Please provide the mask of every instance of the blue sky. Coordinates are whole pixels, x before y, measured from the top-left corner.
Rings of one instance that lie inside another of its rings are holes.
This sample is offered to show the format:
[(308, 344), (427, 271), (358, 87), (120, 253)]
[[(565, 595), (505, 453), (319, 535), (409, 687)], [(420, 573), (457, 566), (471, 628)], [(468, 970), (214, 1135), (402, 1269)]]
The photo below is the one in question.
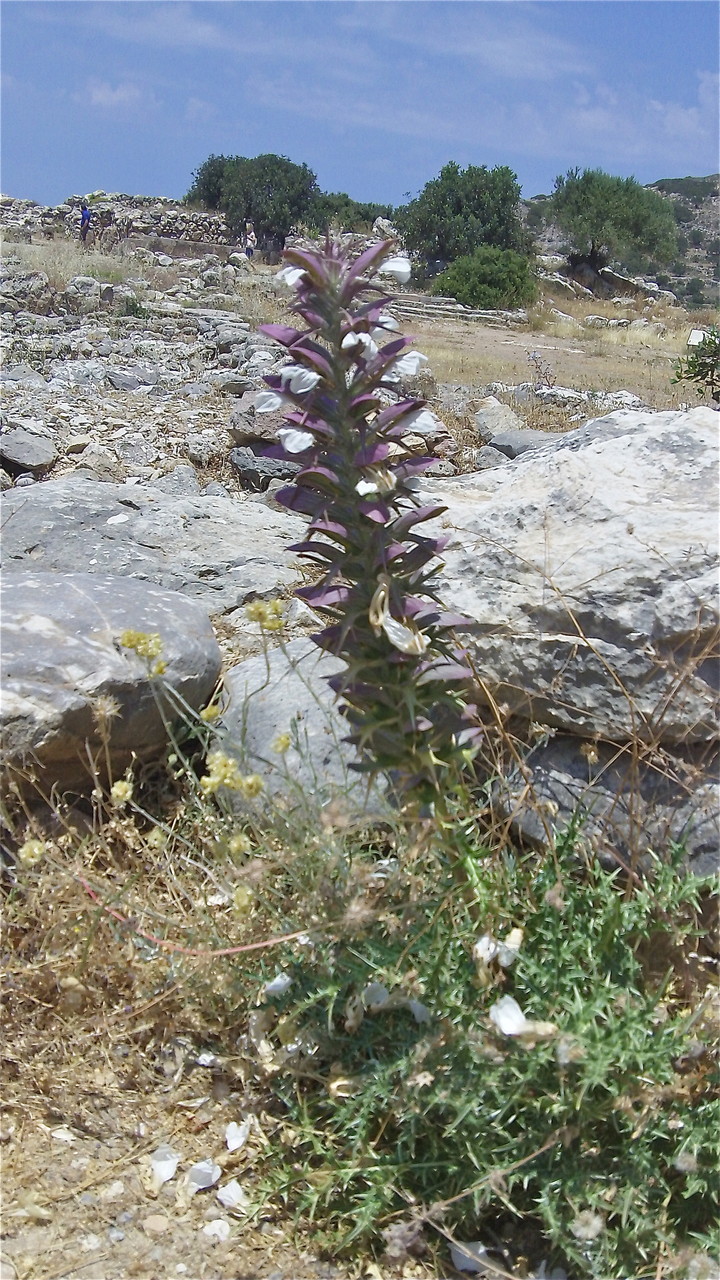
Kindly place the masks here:
[(357, 199), (397, 204), (417, 192), (446, 163), (508, 165), (517, 173), (525, 196), (551, 191), (555, 176), (573, 166), (599, 168), (646, 183), (664, 177), (718, 171), (718, 9), (713, 0), (392, 0), (104, 0), (3, 0), (2, 192), (50, 203), (95, 189), (180, 197), (188, 189), (193, 170), (211, 153), (248, 155), (272, 151), (311, 165), (323, 190), (344, 190)]

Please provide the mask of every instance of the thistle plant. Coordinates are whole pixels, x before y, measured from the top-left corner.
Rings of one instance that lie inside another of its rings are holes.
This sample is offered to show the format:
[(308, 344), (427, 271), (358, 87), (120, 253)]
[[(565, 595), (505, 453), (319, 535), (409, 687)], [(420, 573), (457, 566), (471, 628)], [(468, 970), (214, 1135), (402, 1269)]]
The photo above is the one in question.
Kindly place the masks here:
[(464, 621), (442, 609), (433, 579), (446, 540), (424, 534), (419, 527), (445, 510), (441, 505), (421, 505), (416, 493), (418, 477), (434, 459), (414, 456), (403, 445), (403, 438), (430, 418), (423, 399), (400, 399), (396, 388), (403, 374), (414, 374), (426, 360), (406, 337), (393, 336), (398, 323), (385, 309), (393, 301), (376, 278), (382, 273), (408, 279), (409, 262), (392, 254), (392, 242), (375, 244), (353, 261), (341, 247), (328, 241), (322, 251), (287, 250), (280, 280), (296, 290), (293, 311), (307, 327), (263, 326), (263, 331), (287, 349), (292, 361), (266, 380), (269, 390), (258, 393), (256, 412), (288, 410), (275, 452), (302, 463), (293, 483), (275, 494), (276, 501), (311, 518), (307, 538), (292, 549), (324, 570), (320, 583), (297, 591), (299, 596), (328, 619), (328, 625), (313, 638), (320, 647), (344, 660), (344, 670), (329, 680), (351, 729), (348, 740), (356, 746), (360, 771), (388, 773), (403, 800), (431, 806), (472, 757), (479, 731), (466, 695), (472, 675), (453, 638), (451, 629)]

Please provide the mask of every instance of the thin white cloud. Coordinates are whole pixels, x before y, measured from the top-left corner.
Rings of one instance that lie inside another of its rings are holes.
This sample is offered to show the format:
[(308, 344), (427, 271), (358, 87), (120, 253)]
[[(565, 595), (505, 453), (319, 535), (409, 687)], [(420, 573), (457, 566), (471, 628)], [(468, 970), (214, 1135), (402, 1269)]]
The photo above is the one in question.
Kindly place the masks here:
[(185, 112), (185, 118), (188, 123), (200, 125), (208, 123), (214, 119), (218, 114), (217, 109), (213, 104), (205, 100), (195, 97), (190, 97), (186, 103)]
[(82, 93), (78, 92), (72, 95), (74, 101), (90, 107), (113, 112), (122, 112), (144, 110), (157, 104), (154, 94), (129, 81), (119, 83), (114, 85), (107, 81), (97, 79), (89, 81)]

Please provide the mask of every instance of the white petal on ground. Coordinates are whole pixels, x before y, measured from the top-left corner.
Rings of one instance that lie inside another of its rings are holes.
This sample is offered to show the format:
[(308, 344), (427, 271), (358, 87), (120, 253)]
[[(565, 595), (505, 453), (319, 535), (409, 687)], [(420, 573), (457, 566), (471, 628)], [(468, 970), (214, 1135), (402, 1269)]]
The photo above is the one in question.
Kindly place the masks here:
[(209, 1158), (192, 1165), (188, 1172), (187, 1176), (189, 1189), (191, 1196), (199, 1191), (213, 1186), (220, 1178), (223, 1169)]
[(219, 1188), (216, 1193), (217, 1198), (224, 1207), (228, 1209), (244, 1209), (248, 1207), (250, 1203), (250, 1198), (235, 1178)]
[(513, 997), (509, 996), (504, 996), (493, 1005), (489, 1011), (489, 1017), (501, 1034), (508, 1036), (517, 1036), (528, 1032), (532, 1026)]
[(282, 367), (279, 374), (284, 389), (288, 389), (295, 394), (301, 394), (313, 390), (321, 380), (321, 375), (317, 372), (308, 369), (301, 365), (293, 364)]
[(314, 436), (309, 432), (293, 428), (281, 428), (276, 433), (277, 437), (281, 442), (286, 452), (293, 454), (303, 452), (312, 446), (315, 442)]
[(395, 256), (387, 259), (378, 267), (378, 274), (383, 275), (392, 275), (400, 284), (404, 284), (409, 281), (412, 269), (410, 261), (405, 257)]
[(247, 1141), (250, 1132), (251, 1122), (248, 1118), (239, 1123), (233, 1121), (228, 1124), (225, 1131), (225, 1139), (227, 1147), (230, 1152), (234, 1152), (241, 1149)]
[(169, 1144), (161, 1144), (152, 1154), (150, 1158), (153, 1177), (153, 1186), (157, 1189), (175, 1176), (181, 1156)]
[(292, 983), (292, 978), (287, 974), (282, 972), (277, 974), (274, 978), (266, 983), (263, 988), (262, 994), (266, 997), (271, 996), (282, 995), (288, 990)]
[(201, 1229), (203, 1234), (211, 1238), (216, 1238), (222, 1242), (227, 1241), (231, 1233), (231, 1226), (225, 1219), (219, 1218), (205, 1224)]
[(282, 408), (287, 403), (283, 397), (275, 392), (268, 390), (258, 392), (255, 398), (254, 405), (256, 413), (276, 412)]

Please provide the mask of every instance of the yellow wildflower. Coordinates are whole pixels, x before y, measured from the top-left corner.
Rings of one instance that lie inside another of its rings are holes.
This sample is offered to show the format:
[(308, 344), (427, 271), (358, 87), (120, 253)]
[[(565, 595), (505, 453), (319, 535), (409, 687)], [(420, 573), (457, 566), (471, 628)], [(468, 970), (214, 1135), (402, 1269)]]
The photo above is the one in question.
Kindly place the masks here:
[(240, 913), (247, 911), (251, 907), (253, 900), (253, 894), (251, 889), (245, 885), (238, 885), (234, 891), (232, 900), (234, 909)]
[(117, 780), (110, 789), (110, 799), (113, 805), (121, 806), (132, 800), (133, 791), (133, 787), (131, 782), (127, 780)]
[(263, 630), (270, 631), (278, 631), (283, 629), (284, 625), (282, 600), (277, 599), (269, 601), (256, 600), (247, 604), (245, 609), (246, 615), (250, 621), (258, 622)]
[(218, 704), (214, 703), (210, 703), (199, 712), (200, 719), (207, 723), (215, 721), (220, 716), (220, 708)]
[(289, 748), (291, 744), (291, 736), (287, 733), (280, 733), (272, 744), (272, 749), (275, 753), (284, 754)]
[(18, 861), (25, 866), (32, 866), (41, 860), (46, 850), (45, 842), (36, 838), (29, 838), (20, 846), (17, 852)]
[(251, 842), (246, 834), (239, 832), (235, 832), (230, 838), (228, 842), (228, 848), (231, 854), (236, 855), (241, 855), (249, 853), (252, 847)]
[(159, 633), (146, 633), (130, 629), (122, 632), (119, 638), (120, 644), (125, 648), (133, 650), (141, 657), (149, 659), (158, 658), (163, 651), (163, 643)]

